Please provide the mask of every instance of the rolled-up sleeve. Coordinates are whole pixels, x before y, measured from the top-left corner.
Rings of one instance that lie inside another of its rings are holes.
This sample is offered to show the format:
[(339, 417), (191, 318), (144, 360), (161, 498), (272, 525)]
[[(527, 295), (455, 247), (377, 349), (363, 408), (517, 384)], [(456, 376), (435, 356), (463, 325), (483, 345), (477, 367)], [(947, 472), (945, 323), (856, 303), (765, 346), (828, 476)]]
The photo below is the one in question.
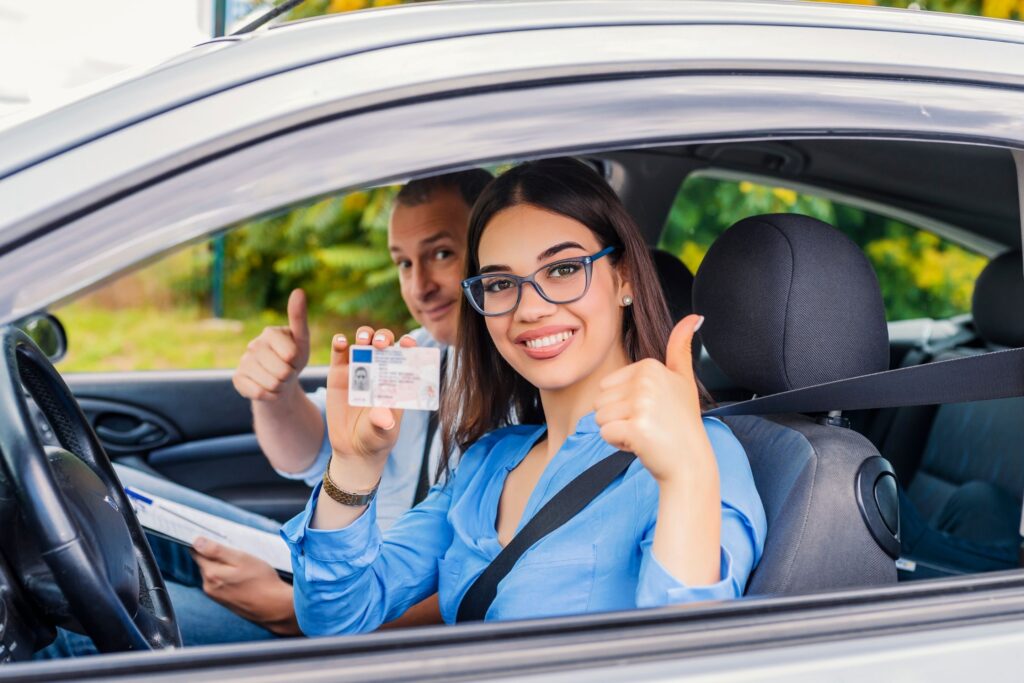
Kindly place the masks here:
[(312, 463), (305, 469), (298, 472), (287, 472), (275, 468), (275, 472), (281, 477), (292, 480), (301, 480), (311, 487), (315, 486), (324, 475), (332, 453), (326, 422), (326, 390), (321, 387), (313, 392), (307, 393), (307, 397), (319, 411), (324, 424), (323, 437), (318, 451)]
[(406, 609), (437, 591), (437, 563), (451, 545), (452, 531), (447, 516), (451, 500), (448, 487), (435, 486), (422, 503), (405, 514), (384, 536), (376, 525), (376, 506), (373, 502), (362, 515), (345, 528), (333, 530), (313, 529), (309, 526), (320, 490), (318, 485), (304, 511), (283, 526), (280, 533), (290, 547), (294, 577), (296, 615), (302, 632), (310, 636), (365, 632), (373, 630), (404, 613)]
[(636, 598), (638, 608), (692, 602), (738, 598), (743, 594), (750, 575), (762, 555), (767, 529), (766, 515), (743, 447), (725, 424), (713, 418), (705, 418), (704, 423), (718, 463), (722, 500), (721, 555), (721, 573), (719, 582), (703, 586), (688, 586), (674, 577), (656, 558), (652, 549), (656, 520), (654, 511), (641, 543), (642, 560)]

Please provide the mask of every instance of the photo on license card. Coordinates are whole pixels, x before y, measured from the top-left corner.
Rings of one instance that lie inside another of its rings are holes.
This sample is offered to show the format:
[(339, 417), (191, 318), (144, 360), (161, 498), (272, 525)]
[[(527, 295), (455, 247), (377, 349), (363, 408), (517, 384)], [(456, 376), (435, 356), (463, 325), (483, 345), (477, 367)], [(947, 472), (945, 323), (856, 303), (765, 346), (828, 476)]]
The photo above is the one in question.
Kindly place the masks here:
[(430, 348), (392, 346), (384, 349), (379, 349), (372, 346), (357, 345), (350, 348), (349, 383), (349, 404), (358, 407), (383, 407), (410, 410), (438, 410), (440, 374), (440, 349)]

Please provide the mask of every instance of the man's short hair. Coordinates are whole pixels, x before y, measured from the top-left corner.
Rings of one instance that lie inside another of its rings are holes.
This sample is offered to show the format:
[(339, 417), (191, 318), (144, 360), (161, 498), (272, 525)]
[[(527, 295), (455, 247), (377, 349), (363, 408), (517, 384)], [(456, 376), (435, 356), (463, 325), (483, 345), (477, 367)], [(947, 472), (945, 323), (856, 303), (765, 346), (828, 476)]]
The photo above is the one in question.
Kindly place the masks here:
[(413, 180), (404, 185), (396, 196), (396, 202), (407, 207), (413, 207), (428, 202), (436, 191), (444, 189), (452, 189), (457, 190), (467, 206), (472, 207), (480, 195), (493, 178), (490, 172), (480, 168), (473, 169)]

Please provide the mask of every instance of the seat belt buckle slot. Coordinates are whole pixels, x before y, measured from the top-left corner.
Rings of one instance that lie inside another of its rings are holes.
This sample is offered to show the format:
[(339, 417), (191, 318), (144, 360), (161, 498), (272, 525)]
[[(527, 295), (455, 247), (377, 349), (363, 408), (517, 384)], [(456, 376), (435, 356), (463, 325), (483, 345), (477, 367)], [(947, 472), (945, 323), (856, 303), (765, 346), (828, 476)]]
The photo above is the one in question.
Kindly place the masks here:
[(821, 414), (815, 417), (815, 421), (819, 424), (827, 426), (832, 426), (849, 429), (850, 427), (850, 420), (847, 418), (842, 416), (842, 411), (835, 410), (837, 411), (831, 411), (825, 414)]

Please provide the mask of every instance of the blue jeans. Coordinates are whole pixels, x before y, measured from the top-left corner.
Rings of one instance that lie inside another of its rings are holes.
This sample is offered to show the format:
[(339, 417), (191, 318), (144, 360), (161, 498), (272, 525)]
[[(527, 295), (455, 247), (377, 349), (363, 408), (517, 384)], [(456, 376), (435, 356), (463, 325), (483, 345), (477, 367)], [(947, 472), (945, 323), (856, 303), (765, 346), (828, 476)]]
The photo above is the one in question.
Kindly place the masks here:
[[(266, 629), (237, 615), (208, 597), (201, 589), (202, 581), (198, 568), (185, 546), (154, 535), (146, 534), (159, 568), (165, 580), (185, 646), (273, 639), (278, 637)], [(281, 525), (274, 520), (249, 512), (223, 501), (133, 468), (114, 464), (121, 483), (236, 522), (274, 533), (278, 532)], [(47, 659), (96, 654), (97, 650), (88, 636), (58, 628), (57, 638), (52, 644), (35, 655), (36, 659)]]

